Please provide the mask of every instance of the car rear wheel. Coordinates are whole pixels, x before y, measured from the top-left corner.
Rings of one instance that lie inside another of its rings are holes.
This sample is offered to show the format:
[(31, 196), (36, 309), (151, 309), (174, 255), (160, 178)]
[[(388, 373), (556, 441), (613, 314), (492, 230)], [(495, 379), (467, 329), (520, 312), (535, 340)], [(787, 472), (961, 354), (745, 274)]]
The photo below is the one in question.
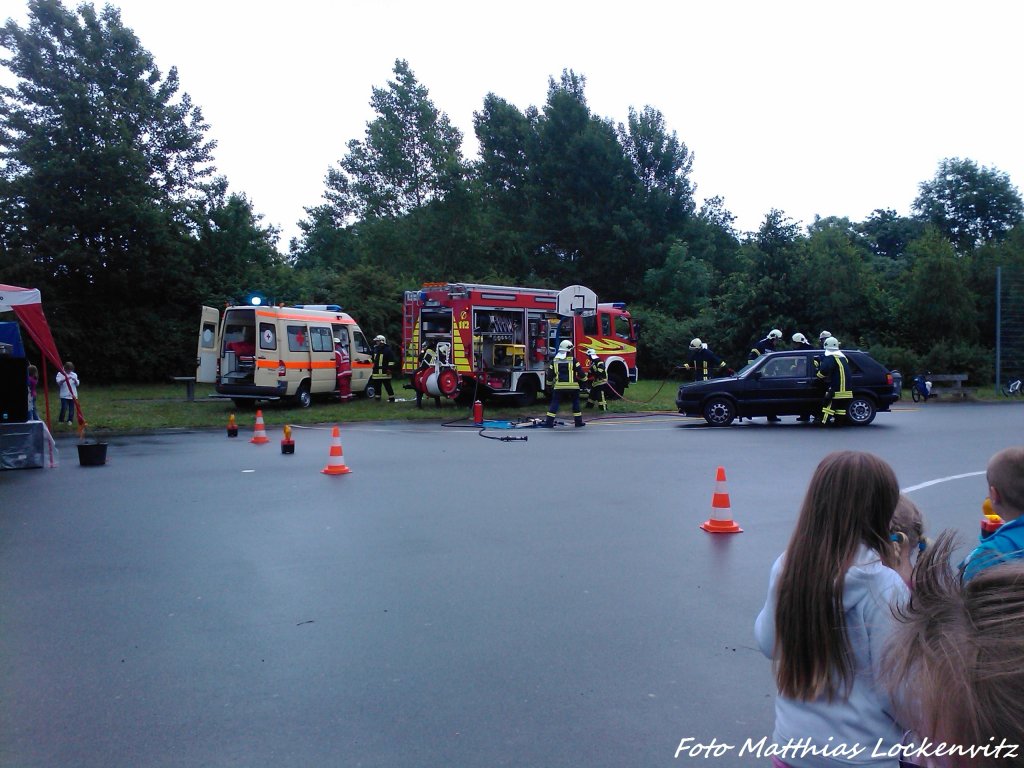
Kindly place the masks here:
[(876, 407), (873, 401), (866, 397), (862, 396), (857, 396), (850, 401), (847, 407), (847, 418), (850, 423), (856, 426), (865, 426), (869, 424), (874, 420), (876, 413)]
[(734, 421), (736, 414), (735, 406), (730, 399), (722, 397), (715, 397), (706, 403), (703, 410), (703, 414), (706, 421), (712, 426), (728, 426)]

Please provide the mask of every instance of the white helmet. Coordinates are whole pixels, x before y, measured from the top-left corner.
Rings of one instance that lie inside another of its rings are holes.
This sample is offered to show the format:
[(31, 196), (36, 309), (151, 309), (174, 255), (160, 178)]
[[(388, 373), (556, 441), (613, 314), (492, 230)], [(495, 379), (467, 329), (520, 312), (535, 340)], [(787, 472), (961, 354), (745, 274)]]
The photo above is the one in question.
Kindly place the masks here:
[(823, 341), (828, 338), (832, 336), (832, 335), (829, 331), (825, 330), (823, 330), (819, 335), (819, 341)]
[(772, 329), (768, 334), (767, 338), (772, 339), (782, 339), (782, 332), (777, 329)]
[(809, 343), (806, 338), (803, 334), (798, 332), (798, 333), (793, 334), (792, 339), (793, 343), (807, 344)]
[(592, 348), (588, 348), (586, 352), (587, 356), (592, 359), (597, 359), (598, 355), (596, 351)]
[(840, 348), (840, 342), (836, 337), (830, 336), (824, 340), (824, 349), (832, 351), (838, 351)]
[(382, 335), (377, 335), (373, 340), (375, 344), (382, 344), (386, 343), (386, 338)]
[(573, 341), (566, 339), (561, 342), (559, 346), (559, 353), (568, 353), (573, 347)]
[(699, 338), (694, 338), (689, 345), (690, 349), (697, 349), (701, 348), (702, 344), (702, 340)]

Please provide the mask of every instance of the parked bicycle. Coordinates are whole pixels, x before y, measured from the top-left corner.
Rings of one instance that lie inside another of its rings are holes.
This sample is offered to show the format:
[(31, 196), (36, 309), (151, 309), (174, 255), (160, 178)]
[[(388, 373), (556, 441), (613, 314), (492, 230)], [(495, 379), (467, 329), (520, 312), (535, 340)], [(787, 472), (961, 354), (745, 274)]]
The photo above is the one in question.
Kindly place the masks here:
[(1006, 387), (1002, 388), (1001, 392), (1004, 396), (1011, 397), (1024, 395), (1024, 391), (1022, 391), (1022, 383), (1020, 377), (1009, 380)]
[(932, 392), (931, 382), (927, 380), (927, 374), (918, 374), (913, 377), (911, 381), (911, 395), (914, 402), (926, 401), (931, 398), (938, 397), (937, 393)]

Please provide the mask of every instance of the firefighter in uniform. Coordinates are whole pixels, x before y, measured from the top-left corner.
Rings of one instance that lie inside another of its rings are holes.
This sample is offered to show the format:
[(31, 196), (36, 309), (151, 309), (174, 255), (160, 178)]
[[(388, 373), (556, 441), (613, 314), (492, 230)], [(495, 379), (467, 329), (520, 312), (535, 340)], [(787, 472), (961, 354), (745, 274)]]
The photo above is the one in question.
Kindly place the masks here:
[(772, 329), (765, 338), (755, 343), (749, 352), (748, 364), (752, 363), (756, 359), (767, 352), (775, 352), (775, 342), (782, 338), (782, 332), (777, 329)]
[(573, 342), (569, 340), (563, 340), (560, 344), (557, 354), (549, 364), (548, 369), (548, 375), (553, 384), (552, 394), (545, 421), (541, 426), (553, 428), (562, 395), (571, 395), (573, 399), (573, 405), (574, 427), (585, 427), (586, 425), (582, 418), (582, 411), (580, 405), (580, 381), (584, 378), (585, 373), (582, 367), (572, 354)]
[(602, 411), (607, 411), (606, 391), (608, 384), (608, 378), (605, 364), (599, 357), (594, 349), (590, 348), (586, 351), (590, 362), (588, 370), (588, 377), (590, 381), (590, 391), (584, 407), (588, 408), (593, 407), (596, 403)]
[(373, 366), (371, 376), (371, 382), (377, 385), (375, 397), (379, 402), (382, 398), (381, 387), (388, 392), (388, 402), (395, 402), (395, 396), (391, 381), (392, 375), (392, 368), (396, 361), (395, 355), (386, 342), (386, 338), (382, 334), (374, 337), (374, 345), (372, 351), (372, 358)]
[[(438, 358), (437, 353), (429, 342), (424, 342), (421, 348), (418, 371), (435, 370)], [(415, 374), (413, 378), (416, 393), (416, 404), (417, 408), (422, 408), (422, 400), (425, 393), (426, 379), (424, 378), (419, 379), (423, 382), (422, 387), (415, 386), (417, 378)], [(441, 405), (439, 396), (435, 396), (434, 398), (437, 408)]]
[(837, 417), (846, 417), (847, 407), (852, 398), (852, 392), (849, 388), (850, 382), (850, 367), (847, 359), (840, 349), (840, 343), (835, 337), (830, 336), (824, 340), (825, 355), (816, 374), (817, 378), (825, 383), (827, 387), (822, 408), (821, 424), (825, 425), (837, 422)]
[(803, 334), (798, 332), (792, 335), (793, 348), (797, 350), (811, 350), (816, 349)]
[(694, 381), (706, 381), (713, 378), (719, 378), (731, 372), (725, 361), (712, 352), (700, 338), (694, 338), (689, 345), (689, 360), (681, 367), (688, 372), (694, 371)]
[(819, 342), (824, 346), (825, 341), (833, 335), (827, 330), (822, 330), (819, 335)]

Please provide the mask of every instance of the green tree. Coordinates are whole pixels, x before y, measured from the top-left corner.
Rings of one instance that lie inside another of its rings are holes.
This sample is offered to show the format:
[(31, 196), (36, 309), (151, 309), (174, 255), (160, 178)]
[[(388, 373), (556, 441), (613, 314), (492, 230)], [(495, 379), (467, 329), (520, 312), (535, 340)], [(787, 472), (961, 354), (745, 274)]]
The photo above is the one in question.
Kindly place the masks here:
[(1005, 173), (993, 168), (980, 167), (970, 159), (948, 158), (941, 161), (934, 178), (919, 185), (919, 194), (912, 205), (918, 219), (934, 226), (954, 244), (961, 254), (981, 244), (1002, 238), (1011, 229), (1024, 219), (1024, 204), (1018, 191)]
[(361, 217), (399, 216), (420, 208), (430, 201), (443, 198), (465, 175), (465, 163), (461, 155), (462, 134), (430, 100), (427, 88), (418, 82), (407, 61), (396, 60), (394, 68), (395, 79), (388, 81), (388, 88), (373, 88), (370, 104), (378, 116), (368, 124), (364, 141), (353, 140), (348, 143), (348, 153), (340, 163), (340, 170), (328, 173), (328, 190)]
[(956, 255), (951, 244), (940, 231), (931, 227), (927, 233), (908, 247), (908, 255), (912, 260), (913, 266), (907, 277), (905, 288), (900, 305), (898, 322), (910, 344), (916, 351), (927, 352), (934, 344), (969, 343), (977, 340), (976, 298), (969, 286), (969, 266)]
[[(204, 138), (207, 127), (200, 111), (180, 89), (176, 69), (163, 76), (152, 58), (111, 5), (98, 14), (88, 3), (69, 13), (57, 0), (29, 0), (26, 28), (9, 19), (0, 31), (0, 46), (10, 53), (1, 63), (16, 77), (16, 85), (0, 88), (0, 167), (2, 174), (0, 209), (12, 217), (0, 231), (6, 239), (3, 249), (46, 292), (51, 323), (62, 347), (72, 349), (94, 380), (166, 372), (165, 348), (152, 343), (153, 329), (161, 328), (162, 343), (184, 335), (186, 316), (194, 334), (194, 307), (180, 308), (181, 316), (167, 315), (167, 296), (194, 296), (188, 244), (206, 197), (205, 183), (213, 172), (211, 154), (214, 144)], [(133, 349), (139, 360), (125, 360), (124, 349)]]

